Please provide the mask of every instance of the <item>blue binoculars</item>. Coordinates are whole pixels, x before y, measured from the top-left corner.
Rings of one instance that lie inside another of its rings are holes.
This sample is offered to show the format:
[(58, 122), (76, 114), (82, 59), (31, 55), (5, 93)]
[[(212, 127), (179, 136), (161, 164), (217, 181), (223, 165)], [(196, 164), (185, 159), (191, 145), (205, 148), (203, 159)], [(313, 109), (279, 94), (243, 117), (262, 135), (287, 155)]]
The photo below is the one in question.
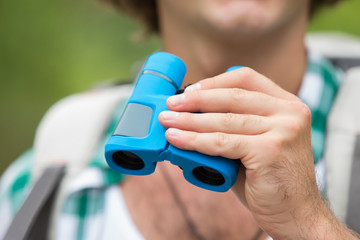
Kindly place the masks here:
[(239, 168), (238, 161), (217, 156), (211, 156), (192, 151), (183, 150), (175, 147), (168, 143), (165, 137), (165, 133), (166, 129), (159, 123), (158, 116), (162, 111), (167, 110), (166, 102), (167, 98), (177, 93), (181, 86), (186, 72), (186, 67), (183, 61), (176, 56), (165, 52), (158, 52), (149, 56), (138, 78), (136, 85), (119, 122), (113, 134), (108, 141), (105, 147), (105, 158), (110, 168), (120, 173), (132, 175), (147, 175), (153, 173), (155, 170), (157, 162), (167, 160), (181, 168), (184, 176), (187, 181), (201, 188), (219, 192), (225, 192), (229, 190), (236, 181)]

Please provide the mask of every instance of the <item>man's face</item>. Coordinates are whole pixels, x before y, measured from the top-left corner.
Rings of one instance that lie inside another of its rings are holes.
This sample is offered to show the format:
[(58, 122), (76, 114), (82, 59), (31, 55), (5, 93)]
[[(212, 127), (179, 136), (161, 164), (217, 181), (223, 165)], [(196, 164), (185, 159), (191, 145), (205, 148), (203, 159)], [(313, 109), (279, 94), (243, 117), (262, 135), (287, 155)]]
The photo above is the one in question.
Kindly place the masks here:
[(294, 20), (307, 15), (309, 0), (180, 0), (158, 0), (158, 4), (163, 6), (159, 8), (168, 12), (172, 16), (187, 22), (192, 26), (197, 27), (202, 30), (206, 30), (215, 31), (227, 35), (240, 34), (261, 35), (292, 23)]

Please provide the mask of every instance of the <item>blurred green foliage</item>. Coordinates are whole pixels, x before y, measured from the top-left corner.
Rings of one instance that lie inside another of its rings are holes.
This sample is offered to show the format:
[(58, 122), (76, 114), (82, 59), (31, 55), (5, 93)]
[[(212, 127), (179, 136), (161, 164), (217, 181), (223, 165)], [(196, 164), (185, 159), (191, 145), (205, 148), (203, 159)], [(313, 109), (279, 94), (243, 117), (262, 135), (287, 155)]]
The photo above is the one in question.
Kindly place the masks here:
[(342, 0), (340, 4), (335, 7), (330, 8), (326, 8), (321, 11), (313, 18), (308, 31), (340, 31), (355, 35), (360, 36), (360, 0)]
[[(133, 42), (130, 37), (141, 29), (137, 23), (119, 14), (110, 8), (106, 7), (95, 0), (90, 1), (80, 0), (36, 0), (29, 2), (22, 0), (12, 1), (0, 1), (0, 97), (0, 146), (1, 152), (0, 173), (15, 158), (31, 146), (36, 127), (45, 111), (55, 102), (61, 98), (72, 93), (86, 90), (99, 81), (116, 78), (125, 79), (131, 78), (131, 65), (136, 61), (143, 58), (160, 47), (160, 41), (154, 37), (144, 42)], [(324, 10), (314, 18), (309, 30), (338, 30), (360, 35), (360, 1), (354, 0), (348, 0), (336, 8)]]
[(131, 75), (130, 71), (132, 63), (144, 57), (159, 47), (159, 41), (153, 38), (146, 42), (136, 43), (129, 38), (140, 30), (139, 25), (125, 17), (120, 15), (109, 7), (101, 4), (95, 0), (90, 1), (80, 0), (37, 0), (29, 2), (22, 0), (0, 1), (0, 100), (0, 140), (1, 156), (0, 171), (21, 153), (31, 147), (35, 130), (42, 116), (51, 105), (61, 98), (72, 93), (88, 89), (98, 81), (102, 81), (113, 78), (128, 79)]

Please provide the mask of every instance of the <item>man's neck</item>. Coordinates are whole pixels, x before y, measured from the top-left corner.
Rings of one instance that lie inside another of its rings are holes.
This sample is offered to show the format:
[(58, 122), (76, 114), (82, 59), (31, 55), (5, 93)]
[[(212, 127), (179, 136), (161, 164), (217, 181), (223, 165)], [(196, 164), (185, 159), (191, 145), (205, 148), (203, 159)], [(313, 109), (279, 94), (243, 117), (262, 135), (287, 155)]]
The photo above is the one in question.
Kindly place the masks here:
[[(261, 36), (241, 36), (231, 39), (225, 36), (210, 36), (200, 32), (189, 32), (189, 30), (184, 28), (183, 31), (179, 31), (179, 26), (173, 28), (170, 23), (165, 22), (162, 31), (162, 35), (164, 50), (177, 55), (184, 60), (188, 67), (188, 71), (183, 86), (193, 83), (205, 78), (214, 76), (223, 72), (228, 68), (232, 66), (238, 65), (250, 67), (271, 79), (286, 90), (295, 94), (297, 93), (306, 69), (306, 53), (304, 43), (304, 37), (306, 30), (307, 19), (299, 19), (298, 22), (292, 24), (292, 27), (285, 27)], [(177, 32), (172, 30), (177, 28)]]

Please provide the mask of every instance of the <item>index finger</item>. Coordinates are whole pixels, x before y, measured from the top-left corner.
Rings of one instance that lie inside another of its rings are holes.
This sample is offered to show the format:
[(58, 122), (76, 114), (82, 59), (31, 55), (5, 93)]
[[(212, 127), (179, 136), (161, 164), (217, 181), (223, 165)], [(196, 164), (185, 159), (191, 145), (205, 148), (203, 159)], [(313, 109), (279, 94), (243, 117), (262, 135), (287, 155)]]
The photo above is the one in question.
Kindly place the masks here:
[(270, 79), (248, 67), (243, 67), (235, 70), (231, 71), (209, 78), (200, 81), (186, 88), (185, 91), (202, 90), (208, 89), (223, 88), (239, 88), (251, 91), (255, 91), (264, 93), (269, 95), (275, 97), (288, 100), (299, 100), (296, 96), (287, 91), (283, 89), (271, 80)]

